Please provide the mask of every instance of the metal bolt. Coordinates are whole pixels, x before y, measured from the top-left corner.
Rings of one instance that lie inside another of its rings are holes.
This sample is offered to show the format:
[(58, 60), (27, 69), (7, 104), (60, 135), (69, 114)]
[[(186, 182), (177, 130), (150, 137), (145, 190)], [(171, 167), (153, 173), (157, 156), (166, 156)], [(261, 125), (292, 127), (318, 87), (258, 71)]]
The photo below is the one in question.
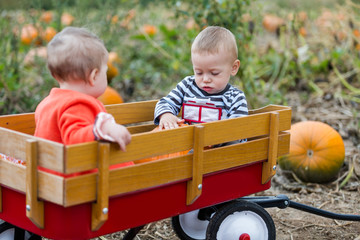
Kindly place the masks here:
[(202, 188), (202, 184), (199, 184), (198, 187), (199, 190), (203, 189)]
[(273, 168), (273, 170), (276, 170), (276, 165), (274, 165)]
[(26, 205), (26, 210), (28, 211), (32, 210), (31, 209), (30, 205)]
[(108, 208), (103, 208), (102, 210), (103, 214), (107, 214), (108, 212)]

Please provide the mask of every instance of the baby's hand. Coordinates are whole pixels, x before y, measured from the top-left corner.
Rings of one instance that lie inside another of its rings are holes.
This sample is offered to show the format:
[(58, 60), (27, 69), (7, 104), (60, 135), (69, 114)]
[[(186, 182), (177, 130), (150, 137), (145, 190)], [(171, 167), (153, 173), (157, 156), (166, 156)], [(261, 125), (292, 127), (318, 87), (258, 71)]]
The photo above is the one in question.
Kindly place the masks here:
[(184, 120), (182, 120), (177, 117), (171, 113), (165, 113), (160, 116), (159, 126), (159, 130), (165, 129), (169, 129), (178, 128), (179, 124), (184, 122)]
[(108, 134), (119, 144), (121, 150), (125, 152), (126, 150), (126, 145), (130, 143), (131, 141), (131, 135), (127, 128), (121, 125), (117, 124), (115, 125), (117, 126), (112, 127), (112, 131)]
[(110, 121), (106, 121), (104, 124), (102, 129), (103, 133), (107, 135), (113, 139), (113, 141), (118, 143), (122, 151), (126, 151), (126, 145), (130, 143), (131, 141), (131, 135), (127, 128), (122, 125)]

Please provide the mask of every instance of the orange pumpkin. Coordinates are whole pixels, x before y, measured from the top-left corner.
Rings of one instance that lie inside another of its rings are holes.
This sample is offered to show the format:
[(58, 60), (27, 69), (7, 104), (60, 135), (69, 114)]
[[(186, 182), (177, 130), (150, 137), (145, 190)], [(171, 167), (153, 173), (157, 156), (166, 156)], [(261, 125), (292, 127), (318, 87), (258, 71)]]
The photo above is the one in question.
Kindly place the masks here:
[(42, 34), (41, 32), (42, 38), (45, 42), (50, 42), (53, 37), (57, 34), (57, 32), (53, 27), (49, 26), (47, 27), (46, 28), (44, 32), (43, 30)]
[[(167, 158), (180, 156), (188, 154), (190, 150), (184, 150), (186, 151), (182, 151), (174, 153), (166, 154), (152, 157), (135, 161), (135, 164), (143, 163), (153, 161)], [(180, 126), (178, 127), (188, 126), (188, 125), (184, 123), (182, 123), (178, 125)], [(159, 127), (156, 127), (156, 128), (151, 131), (154, 132), (159, 131)]]
[(157, 29), (156, 26), (147, 24), (146, 23), (143, 27), (143, 31), (150, 36), (152, 36), (156, 34), (157, 33)]
[(290, 151), (288, 155), (279, 159), (279, 164), (282, 169), (292, 171), (300, 179), (305, 182), (321, 183), (328, 182), (334, 179), (344, 162), (345, 154), (345, 148), (342, 138), (338, 132), (330, 126), (324, 123), (316, 121), (304, 121), (292, 125), (290, 132)]
[[(116, 52), (111, 51), (110, 53), (109, 51), (109, 56), (107, 64), (108, 68), (107, 74), (107, 78), (109, 82), (116, 76), (119, 74), (119, 71), (117, 67), (116, 68), (116, 64), (120, 64), (121, 62), (121, 60)], [(114, 64), (115, 62), (115, 66)]]
[(117, 104), (122, 103), (124, 102), (122, 97), (121, 96), (116, 90), (109, 86), (108, 85), (104, 93), (98, 98), (104, 105)]
[(53, 13), (50, 11), (46, 11), (42, 13), (40, 19), (42, 21), (45, 23), (50, 23), (53, 19)]
[(24, 44), (29, 45), (35, 41), (38, 37), (39, 34), (37, 28), (35, 28), (32, 24), (28, 24), (24, 26), (23, 26), (21, 30), (21, 42)]
[(62, 25), (68, 26), (72, 24), (75, 18), (70, 14), (66, 12), (64, 12), (61, 17), (61, 21)]
[(262, 22), (263, 26), (267, 31), (272, 32), (276, 32), (278, 28), (285, 24), (285, 20), (277, 16), (268, 14), (266, 15), (265, 15)]

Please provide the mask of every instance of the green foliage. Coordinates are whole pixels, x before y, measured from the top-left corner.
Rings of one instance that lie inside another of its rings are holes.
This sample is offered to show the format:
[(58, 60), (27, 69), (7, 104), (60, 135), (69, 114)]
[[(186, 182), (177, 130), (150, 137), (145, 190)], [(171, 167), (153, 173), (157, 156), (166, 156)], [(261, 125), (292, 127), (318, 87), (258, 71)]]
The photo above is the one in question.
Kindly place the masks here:
[[(165, 95), (184, 77), (193, 74), (190, 58), (190, 49), (192, 41), (202, 28), (208, 25), (217, 25), (225, 27), (232, 31), (238, 40), (239, 56), (241, 68), (231, 82), (245, 92), (250, 106), (254, 108), (269, 104), (286, 104), (287, 93), (293, 90), (302, 91), (305, 98), (312, 94), (320, 95), (330, 91), (335, 92), (333, 96), (340, 96), (354, 102), (359, 102), (360, 74), (359, 46), (360, 38), (352, 32), (356, 29), (360, 30), (359, 17), (355, 12), (357, 8), (350, 4), (338, 8), (333, 4), (333, 11), (330, 19), (326, 19), (332, 28), (324, 29), (318, 26), (319, 19), (324, 14), (320, 8), (308, 9), (308, 19), (299, 19), (300, 3), (296, 1), (296, 10), (279, 8), (280, 5), (266, 1), (234, 0), (210, 0), (192, 1), (188, 0), (150, 1), (140, 0), (134, 1), (96, 0), (88, 1), (72, 0), (58, 1), (52, 0), (46, 1), (36, 0), (17, 5), (25, 9), (1, 10), (0, 35), (0, 114), (34, 111), (39, 101), (47, 95), (51, 87), (58, 85), (48, 72), (44, 59), (38, 56), (32, 64), (26, 64), (24, 60), (27, 54), (39, 45), (34, 42), (29, 46), (21, 42), (20, 33), (23, 25), (32, 24), (39, 29), (51, 26), (60, 32), (66, 25), (60, 21), (63, 13), (69, 13), (75, 16), (72, 26), (86, 27), (101, 37), (109, 51), (114, 51), (120, 56), (121, 62), (114, 63), (120, 73), (111, 80), (111, 85), (120, 91), (125, 101), (156, 99)], [(283, 19), (283, 24), (278, 25), (275, 33), (265, 29), (262, 22), (264, 15), (270, 12)], [(41, 16), (47, 9), (53, 13), (53, 19), (48, 23), (41, 21)], [(346, 16), (345, 20), (339, 17), (340, 12)], [(306, 29), (307, 34), (300, 34), (301, 29)], [(45, 46), (46, 42), (42, 41), (39, 46)], [(149, 24), (151, 31), (144, 29)], [(291, 3), (281, 1), (284, 6)]]

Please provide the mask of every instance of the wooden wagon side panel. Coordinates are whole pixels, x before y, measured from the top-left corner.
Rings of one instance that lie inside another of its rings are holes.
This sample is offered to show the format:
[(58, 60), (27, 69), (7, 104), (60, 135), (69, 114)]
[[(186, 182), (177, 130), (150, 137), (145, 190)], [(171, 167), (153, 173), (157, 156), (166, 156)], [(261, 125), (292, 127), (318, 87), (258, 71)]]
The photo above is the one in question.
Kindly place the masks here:
[(33, 139), (37, 141), (38, 153), (39, 153), (38, 157), (39, 165), (46, 168), (59, 172), (64, 172), (64, 145), (51, 141), (46, 140), (41, 138), (37, 138), (31, 135), (0, 127), (0, 153), (4, 154), (23, 161), (26, 161), (26, 140)]
[(26, 113), (24, 114), (20, 114), (8, 115), (0, 116), (0, 127), (1, 127), (9, 129), (23, 133), (31, 135), (33, 135), (35, 130), (35, 122), (34, 113)]
[[(63, 205), (64, 199), (64, 182), (62, 177), (41, 171), (39, 171), (39, 182), (38, 197), (41, 199), (61, 205)], [(20, 192), (25, 193), (26, 191), (26, 167), (21, 165), (15, 164), (6, 160), (0, 160), (0, 184), (8, 187)]]
[[(190, 179), (192, 175), (192, 160), (193, 154), (188, 154), (183, 156), (146, 163), (122, 168), (114, 169), (110, 171), (110, 196), (114, 196), (122, 194), (146, 189), (162, 185)], [(204, 160), (203, 164), (204, 174), (208, 174), (226, 169), (265, 161), (268, 155), (268, 138), (263, 138), (251, 142), (207, 150), (204, 153)], [(82, 203), (96, 200), (95, 196), (96, 190), (96, 173), (65, 179), (65, 194), (66, 192), (65, 206), (70, 206)], [(288, 151), (290, 137), (288, 133), (283, 133), (279, 138), (278, 155), (285, 155)]]
[[(180, 128), (169, 131), (150, 132), (133, 135), (131, 142), (126, 148), (126, 152), (120, 151), (118, 145), (112, 143), (110, 151), (111, 152), (110, 165), (137, 160), (154, 156), (181, 151), (189, 149), (190, 150), (193, 146), (193, 127), (188, 127)], [(97, 142), (91, 142), (93, 143), (88, 143), (65, 146), (66, 166), (66, 173), (71, 173), (89, 170), (97, 167)]]

